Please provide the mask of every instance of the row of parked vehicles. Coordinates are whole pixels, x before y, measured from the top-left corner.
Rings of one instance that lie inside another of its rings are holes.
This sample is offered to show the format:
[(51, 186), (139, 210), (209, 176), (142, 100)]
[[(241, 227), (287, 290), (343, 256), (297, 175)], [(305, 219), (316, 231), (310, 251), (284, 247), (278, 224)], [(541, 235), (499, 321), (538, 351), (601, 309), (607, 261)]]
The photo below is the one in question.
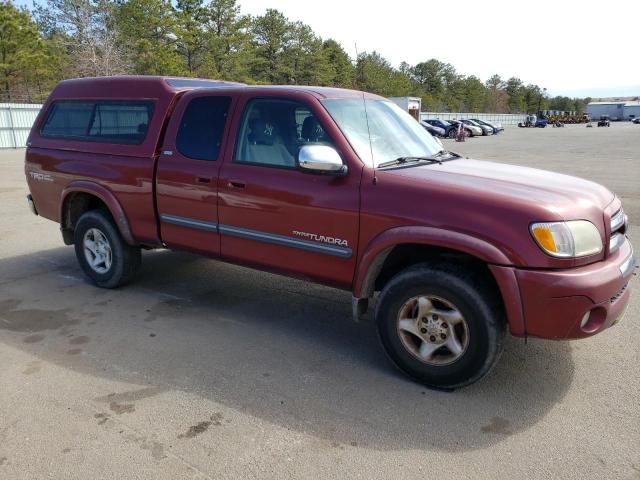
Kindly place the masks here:
[(445, 120), (437, 119), (424, 119), (419, 123), (434, 136), (445, 138), (455, 138), (460, 128), (462, 128), (465, 136), (470, 137), (494, 135), (504, 130), (503, 126), (499, 123), (495, 122), (488, 122), (483, 120), (477, 119)]

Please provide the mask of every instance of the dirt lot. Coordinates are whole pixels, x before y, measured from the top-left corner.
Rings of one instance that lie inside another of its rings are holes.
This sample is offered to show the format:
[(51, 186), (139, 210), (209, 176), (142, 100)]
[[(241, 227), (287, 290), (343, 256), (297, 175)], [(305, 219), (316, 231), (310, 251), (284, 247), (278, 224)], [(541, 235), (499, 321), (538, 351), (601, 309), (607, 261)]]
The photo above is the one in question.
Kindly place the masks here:
[[(350, 294), (182, 254), (162, 251), (144, 253), (142, 272), (133, 286), (111, 292), (88, 285), (76, 264), (73, 249), (62, 245), (56, 224), (28, 213), (21, 152), (1, 151), (0, 160), (0, 479), (225, 478), (461, 478), (640, 479), (640, 298), (637, 278), (632, 281), (636, 292), (624, 322), (599, 336), (576, 343), (509, 339), (499, 365), (482, 382), (454, 394), (430, 391), (398, 375), (386, 360), (371, 324), (350, 322)], [(447, 147), (470, 156), (546, 168), (581, 176), (603, 183), (621, 196), (633, 225), (640, 224), (640, 125), (614, 124), (610, 128), (510, 129), (495, 138), (476, 138), (462, 144), (446, 141)], [(634, 226), (630, 232), (639, 252), (640, 228)]]

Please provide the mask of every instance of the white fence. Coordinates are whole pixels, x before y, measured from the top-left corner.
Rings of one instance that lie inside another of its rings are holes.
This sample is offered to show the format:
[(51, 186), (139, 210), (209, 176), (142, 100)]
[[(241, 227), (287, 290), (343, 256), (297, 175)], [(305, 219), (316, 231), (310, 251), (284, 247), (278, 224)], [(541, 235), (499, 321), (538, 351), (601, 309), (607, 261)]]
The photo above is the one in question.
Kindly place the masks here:
[(517, 125), (518, 123), (526, 121), (526, 114), (511, 114), (489, 113), (476, 113), (454, 112), (421, 112), (421, 119), (439, 119), (443, 120), (460, 119), (477, 119), (489, 122), (500, 122), (503, 126), (508, 125)]
[(29, 132), (42, 106), (37, 104), (0, 103), (0, 148), (20, 148), (25, 147)]

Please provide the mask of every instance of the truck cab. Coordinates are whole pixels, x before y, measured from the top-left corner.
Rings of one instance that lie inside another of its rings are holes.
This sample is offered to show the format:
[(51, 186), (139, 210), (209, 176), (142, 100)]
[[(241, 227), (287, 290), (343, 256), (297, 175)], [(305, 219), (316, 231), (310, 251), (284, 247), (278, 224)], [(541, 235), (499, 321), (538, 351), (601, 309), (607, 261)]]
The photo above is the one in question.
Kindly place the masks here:
[(534, 169), (466, 159), (444, 149), (416, 120), (387, 99), (364, 92), (332, 88), (289, 86), (248, 86), (239, 83), (176, 78), (127, 76), (68, 80), (58, 84), (43, 107), (28, 140), (25, 169), (33, 212), (59, 223), (64, 243), (74, 246), (77, 260), (89, 279), (100, 288), (115, 288), (132, 281), (141, 262), (141, 249), (165, 248), (184, 251), (352, 291), (353, 316), (360, 319), (375, 300), (373, 316), (384, 347), (392, 361), (405, 373), (430, 387), (452, 389), (471, 384), (485, 375), (498, 359), (505, 334), (559, 339), (582, 338), (601, 332), (619, 320), (630, 297), (628, 283), (636, 261), (626, 234), (628, 221), (619, 199), (602, 186), (580, 179)]

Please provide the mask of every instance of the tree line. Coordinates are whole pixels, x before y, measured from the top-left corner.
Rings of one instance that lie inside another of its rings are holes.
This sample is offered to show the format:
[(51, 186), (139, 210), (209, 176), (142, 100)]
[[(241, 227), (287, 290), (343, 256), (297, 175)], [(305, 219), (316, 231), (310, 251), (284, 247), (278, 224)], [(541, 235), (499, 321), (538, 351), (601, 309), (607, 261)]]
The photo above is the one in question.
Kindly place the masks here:
[(10, 1), (0, 0), (0, 100), (43, 101), (56, 83), (65, 78), (123, 74), (164, 75), (211, 78), (257, 84), (301, 84), (356, 88), (387, 96), (421, 96), (424, 110), (511, 113), (535, 112), (540, 109), (583, 111), (588, 99), (548, 97), (542, 88), (513, 77), (505, 80), (496, 74), (484, 82), (479, 77), (459, 74), (452, 65), (433, 59), (411, 65), (404, 62), (397, 68), (377, 52), (362, 52), (354, 60), (336, 40), (320, 38), (307, 24), (291, 20), (276, 9), (267, 9), (263, 16), (244, 15), (236, 0), (123, 0), (47, 0), (29, 9), (15, 7)]

